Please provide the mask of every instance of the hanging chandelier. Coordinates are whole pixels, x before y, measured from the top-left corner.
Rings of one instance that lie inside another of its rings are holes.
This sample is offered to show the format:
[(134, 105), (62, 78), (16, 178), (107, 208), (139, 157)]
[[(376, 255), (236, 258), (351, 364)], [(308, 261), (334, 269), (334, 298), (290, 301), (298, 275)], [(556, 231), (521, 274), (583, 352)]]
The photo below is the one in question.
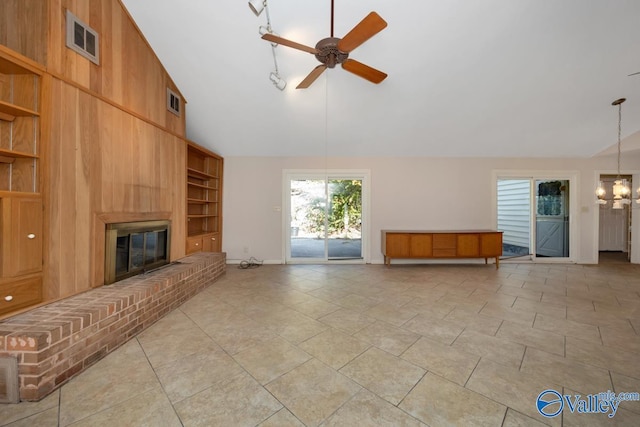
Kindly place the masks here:
[[(613, 198), (612, 209), (624, 209), (624, 205), (630, 205), (631, 201), (631, 191), (629, 181), (621, 177), (620, 169), (621, 157), (621, 137), (622, 105), (626, 100), (626, 98), (621, 98), (612, 102), (612, 105), (618, 107), (618, 126), (617, 149), (617, 175), (612, 188)], [(606, 197), (606, 191), (603, 185), (602, 181), (600, 181), (596, 191), (599, 204), (604, 205), (607, 203)], [(640, 198), (638, 198), (635, 203), (640, 203)], [(637, 191), (640, 197), (640, 186)]]

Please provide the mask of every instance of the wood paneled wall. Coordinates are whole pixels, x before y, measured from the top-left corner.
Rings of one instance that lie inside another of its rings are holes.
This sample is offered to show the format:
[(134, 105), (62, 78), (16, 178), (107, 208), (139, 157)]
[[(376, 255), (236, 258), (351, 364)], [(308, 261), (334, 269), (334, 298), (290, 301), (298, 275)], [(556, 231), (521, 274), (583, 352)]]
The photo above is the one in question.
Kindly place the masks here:
[[(184, 109), (180, 118), (166, 109), (166, 87), (181, 94), (119, 0), (0, 0), (0, 43), (40, 64), (43, 68), (40, 108), (41, 188), (44, 207), (44, 299), (49, 300), (69, 296), (102, 284), (104, 279), (104, 222), (167, 218), (172, 220), (170, 257), (175, 260), (185, 255), (186, 142)], [(100, 65), (95, 64), (65, 46), (66, 9), (99, 33)]]
[[(185, 118), (177, 116), (166, 110), (166, 87), (180, 94), (178, 89), (122, 4), (119, 0), (0, 0), (0, 43), (46, 67), (47, 71), (55, 76), (83, 87), (180, 136), (185, 136)], [(67, 9), (92, 28), (99, 34), (100, 65), (95, 64), (67, 47), (65, 41)]]
[(50, 213), (45, 224), (49, 241), (45, 243), (45, 298), (56, 298), (70, 295), (104, 283), (104, 227), (100, 222), (102, 216), (109, 214), (112, 220), (119, 217), (124, 221), (137, 217), (168, 216), (172, 221), (171, 260), (184, 256), (185, 228), (185, 214), (186, 150), (184, 141), (64, 82), (54, 79), (52, 83), (51, 135), (50, 142), (45, 148), (46, 167), (43, 178), (49, 191), (45, 195), (45, 211)]

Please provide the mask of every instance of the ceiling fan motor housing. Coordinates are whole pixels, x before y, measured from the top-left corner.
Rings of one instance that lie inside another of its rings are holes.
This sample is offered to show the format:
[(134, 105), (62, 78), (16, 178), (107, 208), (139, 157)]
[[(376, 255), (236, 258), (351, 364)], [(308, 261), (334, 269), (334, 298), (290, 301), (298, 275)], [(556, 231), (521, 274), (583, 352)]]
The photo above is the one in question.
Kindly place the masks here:
[(348, 58), (349, 54), (345, 52), (340, 51), (337, 46), (338, 42), (342, 39), (333, 37), (329, 37), (321, 40), (315, 46), (318, 51), (315, 55), (319, 62), (323, 63), (329, 68), (334, 68), (336, 64), (340, 64)]

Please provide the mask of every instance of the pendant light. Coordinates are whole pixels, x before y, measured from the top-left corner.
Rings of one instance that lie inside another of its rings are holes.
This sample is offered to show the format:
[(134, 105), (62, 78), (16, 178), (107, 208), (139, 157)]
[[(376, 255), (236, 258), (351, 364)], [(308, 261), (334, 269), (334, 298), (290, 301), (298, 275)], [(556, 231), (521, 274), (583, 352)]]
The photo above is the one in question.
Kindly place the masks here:
[[(631, 203), (631, 192), (628, 180), (621, 177), (620, 169), (621, 157), (621, 127), (622, 115), (621, 113), (622, 105), (626, 100), (626, 98), (621, 98), (612, 102), (612, 105), (618, 107), (618, 126), (617, 149), (617, 175), (612, 189), (613, 199), (612, 209), (620, 210)], [(605, 197), (606, 191), (601, 180), (596, 190), (596, 194), (598, 199), (598, 203), (603, 205), (607, 203)], [(640, 199), (635, 201), (640, 203)], [(640, 187), (638, 191), (640, 195)]]

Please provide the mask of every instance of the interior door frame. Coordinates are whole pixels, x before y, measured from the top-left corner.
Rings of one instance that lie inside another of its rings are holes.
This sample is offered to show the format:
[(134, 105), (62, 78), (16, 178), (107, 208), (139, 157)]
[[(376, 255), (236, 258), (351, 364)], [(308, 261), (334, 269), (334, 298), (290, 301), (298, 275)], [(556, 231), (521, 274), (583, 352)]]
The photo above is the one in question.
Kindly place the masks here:
[[(282, 247), (282, 258), (286, 264), (302, 264), (306, 263), (317, 264), (370, 264), (370, 193), (371, 171), (367, 169), (284, 169), (282, 186), (283, 190), (283, 202), (282, 228), (283, 232)], [(325, 259), (306, 259), (294, 260), (290, 258), (291, 226), (291, 208), (290, 183), (292, 179), (320, 179), (326, 182), (330, 179), (352, 179), (362, 179), (362, 213), (361, 236), (362, 259), (328, 259), (325, 255)]]
[[(640, 207), (633, 199), (629, 208), (631, 209), (630, 218), (631, 223), (630, 253), (630, 263), (636, 264), (640, 264)], [(600, 222), (598, 205), (596, 203), (596, 197), (594, 192), (593, 200), (593, 216), (594, 230), (592, 256), (594, 263), (598, 264), (599, 256), (599, 234)], [(625, 170), (621, 171), (621, 175), (631, 175), (633, 187), (631, 189), (633, 197), (637, 197), (636, 189), (640, 186), (640, 170), (637, 169), (633, 170)], [(594, 191), (601, 175), (617, 175), (617, 170), (596, 170), (594, 173)]]
[[(530, 180), (530, 202), (531, 206), (530, 217), (530, 241), (532, 255), (531, 262), (542, 263), (576, 263), (578, 258), (577, 252), (580, 245), (579, 226), (578, 203), (579, 186), (578, 181), (578, 172), (574, 170), (570, 171), (546, 170), (494, 170), (492, 173), (492, 211), (493, 223), (497, 225), (497, 183), (499, 179), (517, 179)], [(536, 243), (535, 186), (535, 180), (556, 180), (569, 180), (569, 189), (570, 193), (569, 202), (569, 257), (535, 257), (535, 248)]]

